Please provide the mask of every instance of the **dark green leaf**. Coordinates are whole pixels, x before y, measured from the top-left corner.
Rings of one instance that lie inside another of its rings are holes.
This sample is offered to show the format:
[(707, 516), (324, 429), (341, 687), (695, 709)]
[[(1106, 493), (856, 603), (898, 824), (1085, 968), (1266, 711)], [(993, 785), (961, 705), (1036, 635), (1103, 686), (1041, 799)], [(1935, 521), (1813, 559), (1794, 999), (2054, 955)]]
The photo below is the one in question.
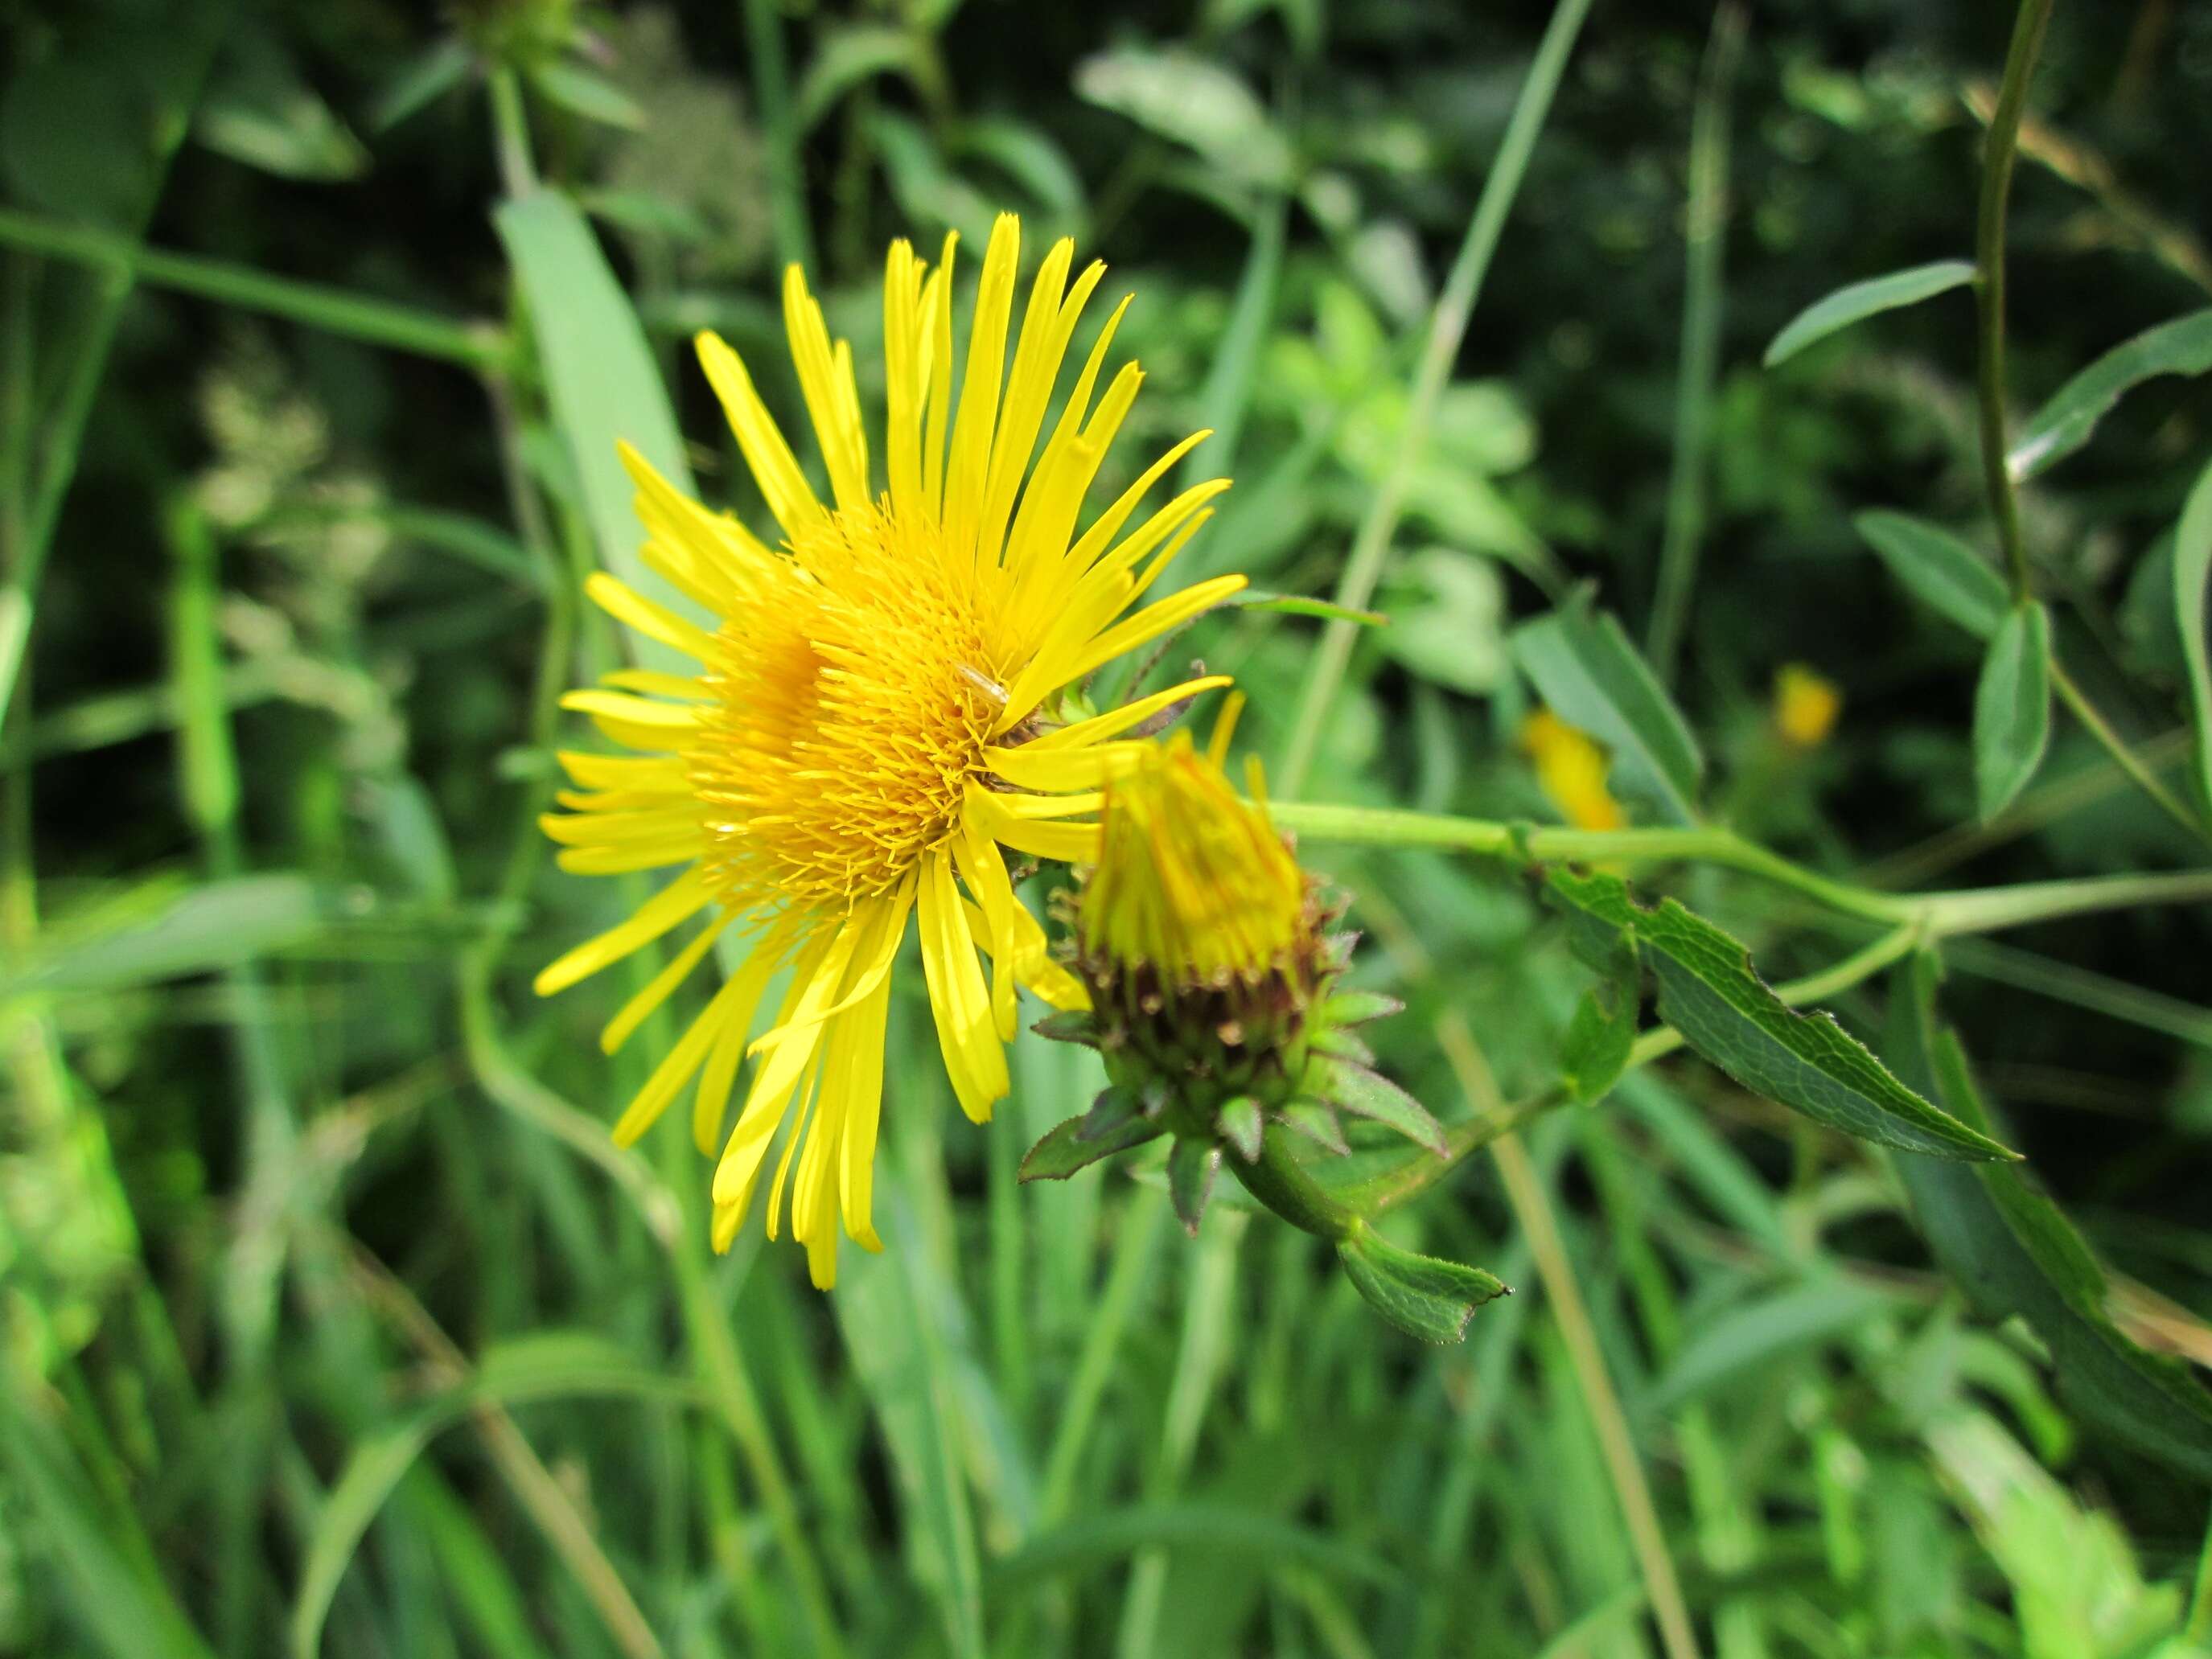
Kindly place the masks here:
[(1089, 1144), (1115, 1137), (1133, 1121), (1148, 1116), (1142, 1098), (1133, 1091), (1120, 1085), (1110, 1085), (1097, 1095), (1087, 1113), (1084, 1115), (1077, 1132), (1078, 1139)]
[[(1901, 1154), (1897, 1164), (1930, 1249), (1985, 1318), (2027, 1320), (2051, 1351), (2060, 1394), (2077, 1414), (2168, 1466), (2212, 1484), (2212, 1395), (2178, 1362), (2146, 1352), (2117, 1328), (2106, 1310), (2111, 1290), (2103, 1269), (2061, 1210), (2009, 1166), (1960, 1164)], [(1893, 1058), (1960, 1117), (1986, 1127), (1987, 1117), (1957, 1036), (1940, 1024), (1935, 1001), (1940, 965), (1931, 952), (1899, 971), (1891, 1024)]]
[(869, 79), (888, 72), (908, 73), (915, 59), (916, 42), (907, 29), (887, 25), (862, 23), (832, 26), (824, 31), (821, 46), (800, 79), (795, 99), (795, 121), (800, 135), (808, 132), (848, 94)]
[(2030, 601), (2011, 609), (1990, 644), (1977, 687), (1973, 721), (1974, 768), (1979, 816), (1987, 823), (2014, 799), (2038, 769), (2048, 743), (2050, 725), (2050, 640), (2048, 611), (2039, 602)]
[(1366, 1228), (1355, 1237), (1339, 1244), (1339, 1255), (1348, 1275), (1369, 1304), (1404, 1333), (1423, 1341), (1445, 1346), (1462, 1340), (1468, 1321), (1480, 1305), (1510, 1291), (1504, 1283), (1487, 1272), (1405, 1250)]
[(1972, 263), (1960, 260), (1944, 260), (1904, 270), (1839, 288), (1801, 312), (1773, 338), (1764, 356), (1764, 366), (1771, 368), (1818, 341), (1868, 317), (1913, 304), (1973, 281), (1976, 272)]
[(1051, 1040), (1073, 1042), (1092, 1048), (1097, 1048), (1097, 1029), (1092, 1015), (1085, 1010), (1057, 1011), (1041, 1018), (1030, 1028), (1039, 1035)]
[(1562, 1074), (1575, 1101), (1592, 1103), (1608, 1091), (1625, 1070), (1638, 1030), (1641, 966), (1631, 936), (1615, 932), (1598, 983), (1583, 995), (1564, 1036), (1561, 1057)]
[(1986, 640), (1996, 635), (2008, 609), (2009, 595), (2002, 579), (1992, 566), (1958, 538), (1926, 522), (1899, 513), (1879, 510), (1861, 513), (1853, 519), (1854, 527), (1883, 560), (1897, 580), (1923, 603), (1978, 637)]
[(1547, 703), (1561, 719), (1590, 733), (1611, 749), (1619, 787), (1653, 800), (1668, 817), (1682, 823), (1692, 822), (1703, 757), (1688, 725), (1613, 617), (1577, 600), (1516, 629), (1510, 640), (1516, 657)]
[(2008, 455), (2008, 466), (2015, 481), (2033, 477), (2086, 444), (2098, 422), (2128, 391), (2146, 380), (2170, 374), (2195, 375), (2212, 371), (2212, 307), (2156, 325), (2103, 355), (2065, 383), (2032, 418)]
[(1139, 1118), (1128, 1121), (1115, 1133), (1098, 1139), (1084, 1139), (1081, 1132), (1085, 1118), (1076, 1115), (1063, 1121), (1037, 1141), (1023, 1158), (1018, 1177), (1024, 1183), (1039, 1180), (1066, 1178), (1093, 1164), (1149, 1140), (1163, 1132), (1159, 1124)]
[(1176, 1213), (1188, 1233), (1196, 1237), (1223, 1158), (1219, 1146), (1187, 1136), (1176, 1139), (1167, 1165), (1170, 1193)]
[(332, 181), (356, 178), (368, 170), (369, 155), (347, 126), (305, 80), (289, 53), (264, 31), (235, 30), (193, 120), (193, 135), (204, 146), (244, 165), (278, 177), (299, 180)]
[(1801, 1015), (1784, 1006), (1757, 975), (1741, 944), (1669, 897), (1650, 909), (1638, 905), (1618, 876), (1560, 870), (1550, 873), (1550, 890), (1566, 902), (1632, 937), (1658, 981), (1660, 1012), (1696, 1051), (1741, 1084), (1823, 1123), (1869, 1141), (1948, 1158), (2010, 1159), (2017, 1155), (1939, 1109), (1904, 1085), (1826, 1014)]
[(1318, 1057), (1310, 1063), (1305, 1087), (1324, 1094), (1328, 1102), (1340, 1109), (1383, 1124), (1442, 1156), (1447, 1146), (1442, 1127), (1421, 1103), (1393, 1082), (1352, 1061)]
[(2193, 771), (2201, 805), (2212, 812), (2212, 663), (2208, 663), (2208, 586), (2212, 586), (2212, 466), (2208, 466), (2190, 493), (2175, 538), (2173, 560), (2174, 610), (2189, 687), (2195, 741)]

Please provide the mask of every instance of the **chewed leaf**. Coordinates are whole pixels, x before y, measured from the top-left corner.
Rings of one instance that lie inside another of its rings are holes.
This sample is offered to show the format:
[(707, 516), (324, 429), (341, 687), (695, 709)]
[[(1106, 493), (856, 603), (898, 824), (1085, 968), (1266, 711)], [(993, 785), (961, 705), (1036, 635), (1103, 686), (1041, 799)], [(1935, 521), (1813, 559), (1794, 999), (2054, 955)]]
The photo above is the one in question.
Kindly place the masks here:
[(1064, 1121), (1034, 1145), (1023, 1159), (1019, 1171), (1020, 1182), (1065, 1179), (1095, 1163), (1146, 1142), (1163, 1132), (1160, 1125), (1140, 1117), (1131, 1119), (1112, 1132), (1097, 1139), (1085, 1139), (1080, 1133), (1086, 1119), (1079, 1115)]
[(1874, 1054), (1825, 1014), (1802, 1015), (1787, 1007), (1754, 973), (1744, 946), (1670, 897), (1651, 909), (1638, 906), (1619, 876), (1561, 870), (1550, 872), (1549, 890), (1568, 904), (1629, 934), (1657, 980), (1660, 1012), (1694, 1050), (1745, 1086), (1828, 1126), (1866, 1140), (1938, 1157), (1972, 1160), (2014, 1160), (2019, 1155), (1948, 1115), (1901, 1083)]

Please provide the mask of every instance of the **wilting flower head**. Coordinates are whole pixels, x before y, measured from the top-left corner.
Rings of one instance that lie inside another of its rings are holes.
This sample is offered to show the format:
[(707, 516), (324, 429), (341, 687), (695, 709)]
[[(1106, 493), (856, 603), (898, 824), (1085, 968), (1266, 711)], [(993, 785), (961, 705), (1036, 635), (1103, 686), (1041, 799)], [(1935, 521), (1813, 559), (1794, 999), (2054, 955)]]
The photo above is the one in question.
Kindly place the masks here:
[[(1018, 984), (1064, 1009), (1085, 1006), (1083, 987), (1048, 957), (1042, 927), (1016, 897), (1001, 848), (1056, 860), (1091, 857), (1107, 741), (1223, 678), (1197, 679), (1106, 713), (1059, 724), (1054, 695), (1111, 659), (1177, 627), (1244, 585), (1238, 575), (1204, 581), (1126, 616), (1203, 520), (1225, 479), (1188, 489), (1123, 534), (1145, 495), (1204, 434), (1175, 446), (1078, 533), (1084, 497), (1142, 379), (1133, 363), (1098, 386), (1120, 309), (1108, 321), (1048, 433), (1044, 422), (1081, 309), (1104, 271), (1096, 262), (1070, 283), (1073, 243), (1054, 244), (1036, 276), (1008, 361), (1019, 238), (1012, 216), (999, 219), (985, 256), (963, 369), (955, 377), (950, 237), (933, 271), (902, 240), (890, 249), (884, 299), (886, 489), (877, 488), (848, 343), (833, 340), (797, 266), (787, 271), (783, 300), (793, 356), (831, 492), (817, 499), (734, 350), (706, 333), (698, 355), (781, 533), (779, 548), (681, 494), (628, 449), (650, 567), (720, 620), (710, 633), (602, 574), (591, 579), (592, 597), (631, 628), (696, 659), (696, 676), (626, 670), (564, 700), (633, 754), (562, 756), (576, 787), (544, 821), (568, 869), (595, 874), (684, 866), (629, 921), (574, 949), (538, 976), (541, 994), (561, 989), (696, 919), (694, 936), (605, 1030), (611, 1053), (690, 974), (726, 928), (749, 940), (744, 960), (659, 1066), (615, 1127), (619, 1140), (639, 1135), (695, 1077), (694, 1135), (711, 1152), (744, 1057), (758, 1061), (714, 1174), (714, 1242), (726, 1248), (748, 1206), (780, 1127), (789, 1122), (770, 1184), (766, 1227), (778, 1233), (785, 1188), (817, 1285), (834, 1281), (837, 1224), (867, 1249), (891, 963), (913, 917), (945, 1063), (960, 1104), (978, 1122), (1006, 1092)], [(793, 974), (765, 1036), (747, 1041), (767, 981), (784, 966)]]

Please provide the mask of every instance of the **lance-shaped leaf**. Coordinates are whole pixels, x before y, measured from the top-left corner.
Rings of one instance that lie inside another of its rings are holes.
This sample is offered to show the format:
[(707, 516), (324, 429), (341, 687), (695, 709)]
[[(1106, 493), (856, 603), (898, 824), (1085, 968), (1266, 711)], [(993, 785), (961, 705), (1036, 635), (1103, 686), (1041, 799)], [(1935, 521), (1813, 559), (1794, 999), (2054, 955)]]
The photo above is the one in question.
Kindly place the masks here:
[(1093, 1164), (1145, 1143), (1164, 1132), (1161, 1125), (1139, 1116), (1127, 1121), (1111, 1132), (1096, 1139), (1085, 1139), (1082, 1133), (1086, 1118), (1076, 1115), (1063, 1121), (1041, 1139), (1025, 1154), (1018, 1174), (1023, 1183), (1041, 1180), (1066, 1178)]
[(1448, 1150), (1443, 1127), (1421, 1103), (1397, 1085), (1364, 1066), (1347, 1060), (1317, 1056), (1310, 1062), (1304, 1087), (1322, 1093), (1328, 1103), (1344, 1110), (1377, 1121), (1442, 1155)]
[(1309, 1101), (1295, 1101), (1282, 1109), (1279, 1115), (1286, 1126), (1310, 1139), (1332, 1154), (1342, 1157), (1350, 1153), (1350, 1147), (1334, 1109), (1325, 1104)]
[(1971, 262), (1945, 259), (1849, 284), (1829, 294), (1799, 313), (1773, 339), (1764, 356), (1764, 366), (1771, 368), (1818, 341), (1868, 317), (1913, 304), (1972, 281), (1977, 270)]
[[(2009, 1165), (1969, 1166), (1905, 1154), (1896, 1163), (1932, 1252), (1982, 1315), (1992, 1320), (2022, 1317), (2048, 1345), (2060, 1394), (2075, 1413), (2161, 1462), (2212, 1483), (2212, 1396), (2178, 1362), (2148, 1352), (2120, 1330), (2107, 1311), (2111, 1289), (2103, 1268), (2061, 1210)], [(1939, 1022), (1935, 1000), (1941, 964), (1925, 952), (1899, 974), (1887, 1046), (1895, 1063), (1961, 1117), (1985, 1128), (1988, 1121), (1957, 1036)]]
[(1548, 876), (1549, 890), (1564, 902), (1631, 936), (1657, 981), (1659, 1012), (1694, 1050), (1747, 1087), (1819, 1121), (1866, 1140), (1942, 1158), (2010, 1160), (2018, 1155), (1946, 1113), (1901, 1083), (1875, 1056), (1825, 1014), (1800, 1015), (1785, 1006), (1754, 972), (1744, 946), (1670, 897), (1650, 909), (1638, 904), (1620, 877), (1559, 869)]
[(1401, 1331), (1421, 1340), (1443, 1346), (1462, 1340), (1468, 1322), (1480, 1304), (1511, 1292), (1504, 1282), (1483, 1270), (1412, 1252), (1392, 1244), (1368, 1228), (1339, 1245), (1340, 1259), (1356, 1287), (1372, 1307)]
[(1859, 534), (1878, 554), (1899, 583), (1925, 605), (1976, 636), (1986, 640), (1996, 635), (2008, 611), (2010, 596), (1998, 572), (1970, 546), (1947, 531), (1903, 514), (1875, 509), (1856, 514), (1852, 521)]
[(1612, 751), (1617, 785), (1650, 799), (1668, 817), (1686, 823), (1695, 818), (1695, 799), (1705, 760), (1690, 728), (1658, 680), (1611, 614), (1592, 611), (1585, 599), (1577, 599), (1515, 630), (1510, 641), (1516, 661), (1559, 718), (1592, 734)]
[(2006, 807), (2033, 776), (2047, 748), (2050, 728), (2050, 627), (2048, 612), (2039, 602), (2030, 600), (2011, 609), (1990, 644), (1977, 687), (1973, 721), (1974, 769), (1980, 819), (1986, 823)]
[(2193, 771), (2201, 805), (2212, 811), (2212, 661), (2208, 659), (2208, 587), (2212, 587), (2212, 465), (2199, 477), (2187, 500), (2175, 540), (2173, 569), (2176, 616), (2189, 687), (2194, 736)]
[(2197, 375), (2212, 370), (2212, 307), (2154, 326), (2104, 354), (2065, 383), (2031, 419), (2007, 457), (2008, 468), (2015, 481), (2031, 478), (2085, 445), (2098, 423), (2126, 392), (2142, 381), (2164, 375)]

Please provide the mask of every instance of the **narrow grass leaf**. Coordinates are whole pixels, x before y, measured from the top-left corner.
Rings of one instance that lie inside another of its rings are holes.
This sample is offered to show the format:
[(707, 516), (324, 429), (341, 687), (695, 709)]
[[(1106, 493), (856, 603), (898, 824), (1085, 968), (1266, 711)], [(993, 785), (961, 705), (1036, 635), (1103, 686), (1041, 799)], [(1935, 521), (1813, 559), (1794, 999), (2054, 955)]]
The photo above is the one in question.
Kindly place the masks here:
[(1860, 536), (1873, 548), (1901, 585), (1928, 606), (1980, 639), (1991, 639), (2003, 622), (2010, 598), (2002, 579), (1991, 565), (1957, 537), (1925, 521), (1889, 510), (1871, 510), (1856, 514), (1852, 521)]
[(2193, 773), (2201, 806), (2212, 812), (2212, 661), (2208, 661), (2208, 587), (2212, 586), (2212, 466), (2208, 466), (2189, 495), (2176, 536), (2173, 564), (2175, 614), (2187, 677), (2194, 734)]
[(2005, 808), (2034, 775), (2047, 748), (2050, 729), (2050, 636), (2048, 611), (2040, 602), (2029, 601), (2010, 610), (1991, 642), (1977, 685), (1973, 719), (1974, 771), (1979, 816), (1985, 823)]
[(1779, 331), (1765, 350), (1763, 366), (1772, 368), (1820, 340), (1874, 315), (1912, 305), (1973, 281), (1976, 269), (1971, 261), (1943, 260), (1903, 270), (1837, 289), (1803, 310)]
[(2032, 478), (2086, 445), (2099, 422), (2129, 391), (2147, 380), (2166, 375), (2195, 376), (2212, 370), (2212, 307), (2154, 326), (2101, 356), (2066, 382), (2033, 416), (2008, 455), (2007, 466), (2015, 482)]

